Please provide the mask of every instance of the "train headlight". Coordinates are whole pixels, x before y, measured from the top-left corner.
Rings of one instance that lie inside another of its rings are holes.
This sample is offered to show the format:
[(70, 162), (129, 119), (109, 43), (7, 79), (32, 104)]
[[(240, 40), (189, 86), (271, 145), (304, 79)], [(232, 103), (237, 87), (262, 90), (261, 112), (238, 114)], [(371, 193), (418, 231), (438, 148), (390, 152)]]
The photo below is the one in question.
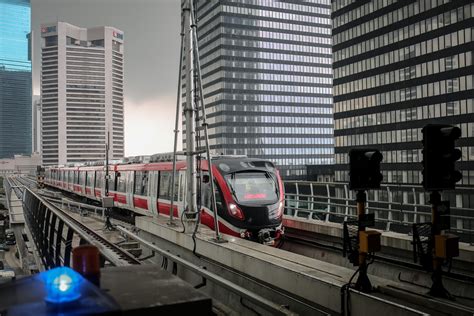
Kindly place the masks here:
[(229, 206), (229, 211), (230, 215), (240, 220), (244, 220), (244, 215), (242, 211), (237, 205), (233, 203), (229, 203), (228, 208)]

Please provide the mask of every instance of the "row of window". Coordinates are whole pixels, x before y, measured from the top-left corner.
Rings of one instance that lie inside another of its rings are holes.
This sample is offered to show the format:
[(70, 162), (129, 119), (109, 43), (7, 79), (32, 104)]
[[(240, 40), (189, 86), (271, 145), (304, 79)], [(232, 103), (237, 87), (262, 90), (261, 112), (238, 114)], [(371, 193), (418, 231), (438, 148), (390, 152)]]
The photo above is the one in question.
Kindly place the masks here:
[(239, 101), (270, 102), (275, 103), (282, 103), (314, 104), (332, 104), (332, 97), (325, 97), (303, 96), (281, 95), (272, 94), (270, 95), (266, 94), (262, 94), (224, 93), (220, 93), (212, 96), (205, 96), (205, 104), (209, 105), (213, 102), (217, 102), (221, 100), (230, 101), (232, 100)]
[(418, 43), (398, 49), (394, 49), (389, 52), (372, 57), (336, 68), (334, 71), (334, 78), (336, 79), (373, 69), (378, 69), (381, 67), (396, 63), (416, 57), (425, 56), (428, 54), (436, 52), (452, 46), (459, 45), (473, 41), (473, 28), (464, 28), (448, 34), (437, 37)]
[(244, 39), (233, 37), (221, 37), (213, 41), (203, 49), (201, 50), (201, 54), (204, 55), (210, 51), (222, 45), (238, 47), (246, 47), (247, 49), (272, 50), (276, 50), (285, 51), (293, 53), (297, 52), (317, 54), (322, 54), (326, 55), (331, 56), (332, 52), (331, 48), (327, 47), (319, 47), (314, 45), (314, 43), (308, 43), (312, 45), (301, 45), (286, 43), (281, 43), (266, 41), (263, 36), (256, 40)]
[[(368, 52), (389, 45), (441, 28), (470, 18), (474, 16), (474, 4), (468, 5), (452, 10), (424, 20), (384, 34), (376, 37), (374, 37), (334, 52), (334, 61), (336, 62)], [(333, 37), (334, 45), (341, 42), (335, 38), (344, 33), (340, 33)], [(355, 27), (360, 30), (361, 34), (365, 34), (360, 26)], [(374, 24), (374, 30), (377, 29)], [(371, 20), (372, 24), (375, 20)]]
[(267, 135), (263, 137), (255, 137), (251, 138), (247, 137), (217, 137), (208, 139), (210, 145), (222, 144), (233, 145), (237, 144), (252, 145), (315, 145), (334, 145), (334, 137), (316, 137), (312, 136), (296, 137), (288, 138), (290, 137), (271, 137), (274, 135)]
[(269, 84), (261, 83), (257, 84), (253, 83), (240, 83), (232, 82), (234, 83), (224, 82), (218, 82), (206, 88), (204, 93), (209, 94), (216, 91), (224, 89), (234, 89), (252, 91), (256, 91), (270, 93), (274, 92), (293, 93), (323, 94), (332, 95), (332, 88), (321, 87), (313, 86), (306, 86), (275, 84)]
[(228, 57), (237, 58), (251, 58), (271, 60), (279, 62), (279, 63), (287, 61), (288, 62), (296, 62), (304, 64), (323, 64), (332, 65), (332, 60), (329, 56), (328, 58), (311, 56), (281, 53), (246, 50), (246, 46), (236, 46), (231, 49), (227, 49), (227, 48), (216, 51), (211, 54), (202, 57), (202, 64), (205, 64), (217, 58), (224, 58)]
[[(382, 170), (383, 179), (382, 183), (408, 184), (421, 184), (422, 178), (421, 171), (415, 170)], [(474, 185), (474, 171), (470, 170), (461, 170), (462, 178), (458, 185)], [(349, 175), (347, 171), (335, 171), (335, 178), (336, 182), (349, 182)]]
[(470, 114), (474, 113), (474, 99), (464, 99), (450, 102), (421, 106), (405, 109), (363, 115), (353, 116), (346, 118), (335, 120), (335, 129), (338, 130), (385, 124), (401, 123), (408, 121), (442, 118), (449, 116), (458, 115)]
[(341, 95), (373, 88), (385, 85), (396, 83), (440, 73), (460, 68), (467, 67), (472, 65), (472, 52), (468, 52), (433, 60), (393, 71), (387, 72), (341, 84), (334, 86), (334, 91), (336, 95)]
[(471, 90), (474, 88), (473, 82), (474, 76), (471, 75), (448, 79), (411, 87), (361, 97), (335, 103), (335, 113), (367, 108), (406, 101), (447, 94), (450, 93)]
[(332, 85), (332, 79), (327, 77), (322, 77), (315, 74), (311, 76), (296, 75), (288, 74), (279, 74), (258, 72), (238, 71), (227, 71), (221, 70), (203, 79), (203, 84), (204, 86), (208, 83), (218, 79), (226, 80), (229, 81), (233, 79), (241, 81), (250, 80), (258, 80), (288, 82), (296, 83), (315, 84), (321, 84)]
[[(421, 128), (415, 128), (413, 129), (404, 129), (374, 132), (370, 133), (362, 133), (349, 135), (337, 136), (335, 138), (336, 147), (348, 147), (372, 145), (377, 145), (398, 143), (422, 141), (423, 137), (421, 130)], [(456, 125), (461, 128), (461, 138), (470, 138), (474, 137), (474, 123), (462, 123)]]
[(272, 114), (279, 113), (307, 114), (313, 114), (332, 115), (332, 107), (323, 107), (316, 103), (311, 105), (297, 104), (269, 105), (263, 105), (229, 104), (224, 104), (221, 103), (210, 106), (206, 109), (208, 114), (209, 115), (215, 113), (226, 111), (230, 111), (234, 112), (238, 111), (249, 112), (260, 112), (264, 115), (254, 114), (265, 117)]
[[(335, 35), (335, 40), (339, 43), (343, 42), (362, 35), (393, 24), (417, 15), (429, 10), (437, 6), (436, 1), (429, 0), (429, 3), (422, 1), (415, 1), (400, 8), (392, 11), (366, 22), (345, 30)], [(447, 2), (450, 0), (440, 0), (440, 2)]]
[(284, 75), (291, 75), (294, 73), (301, 73), (310, 74), (314, 76), (321, 74), (332, 75), (332, 69), (330, 65), (323, 67), (314, 66), (306, 65), (299, 65), (284, 63), (273, 63), (263, 62), (258, 60), (252, 61), (237, 60), (233, 59), (229, 60), (227, 59), (225, 60), (221, 59), (221, 60), (213, 62), (204, 67), (203, 68), (203, 78), (205, 78), (205, 74), (209, 73), (221, 67), (226, 67), (231, 69), (242, 68), (244, 72), (247, 71), (250, 73), (249, 69), (255, 69), (263, 71), (272, 71), (284, 72)]
[[(423, 157), (422, 153), (422, 149), (411, 149), (409, 150), (401, 150), (385, 151), (381, 151), (383, 158), (382, 163), (417, 163), (422, 161)], [(462, 152), (460, 161), (474, 161), (474, 146), (464, 146), (459, 148)], [(349, 154), (336, 154), (335, 156), (336, 164), (349, 164)]]
[[(394, 3), (398, 0), (384, 0), (382, 1), (369, 1), (362, 5), (356, 8), (338, 16), (337, 18), (333, 19), (333, 28), (337, 28), (347, 23), (355, 21), (360, 18)], [(332, 2), (332, 12), (335, 13), (339, 10), (348, 5), (353, 3), (353, 0), (337, 0)], [(430, 1), (432, 0), (425, 0)]]
[(262, 116), (260, 115), (256, 116), (242, 115), (243, 116), (235, 115), (220, 115), (218, 116), (211, 117), (207, 120), (209, 124), (221, 123), (222, 122), (229, 123), (233, 122), (242, 123), (261, 123), (284, 124), (304, 124), (321, 125), (319, 124), (328, 125), (333, 125), (333, 119), (329, 117), (307, 117), (285, 116), (272, 116), (266, 115)]
[[(230, 126), (217, 126), (215, 127), (211, 127), (209, 133), (211, 134), (231, 133), (258, 134), (296, 134), (319, 135), (333, 135), (333, 128), (304, 127), (298, 127), (290, 126), (286, 127), (280, 126), (238, 126), (234, 127)], [(256, 134), (255, 137), (259, 137)]]

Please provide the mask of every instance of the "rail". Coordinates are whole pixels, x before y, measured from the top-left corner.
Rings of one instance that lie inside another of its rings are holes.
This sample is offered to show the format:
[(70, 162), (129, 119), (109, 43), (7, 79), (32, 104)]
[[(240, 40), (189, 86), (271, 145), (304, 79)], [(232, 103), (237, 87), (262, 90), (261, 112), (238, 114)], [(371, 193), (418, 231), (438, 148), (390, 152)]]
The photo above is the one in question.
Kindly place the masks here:
[(97, 247), (104, 258), (114, 266), (122, 266), (134, 264), (140, 264), (140, 261), (123, 249), (107, 240), (51, 203), (47, 201), (27, 188), (23, 188), (23, 203), (25, 218), (44, 265), (47, 269), (59, 266), (70, 266), (72, 249), (77, 246), (83, 244), (91, 244)]
[[(348, 219), (356, 217), (356, 206), (354, 192), (349, 190), (348, 184), (298, 181), (285, 181), (285, 216), (309, 220), (317, 220), (329, 222), (342, 222)], [(429, 199), (421, 186), (411, 185), (382, 185), (381, 189), (368, 192), (367, 211), (375, 214), (376, 228), (388, 231), (407, 233), (411, 231), (412, 224), (431, 221), (431, 207), (427, 204)], [(462, 187), (454, 192), (447, 192), (444, 198), (451, 200), (451, 227), (450, 231), (454, 232), (460, 235), (462, 241), (474, 244), (474, 208), (462, 207), (466, 195), (472, 197), (472, 188)]]
[(61, 201), (61, 210), (65, 207), (72, 210), (74, 209), (78, 211), (81, 215), (82, 216), (87, 214), (92, 213), (103, 220), (104, 220), (106, 209), (102, 207), (92, 205), (78, 202), (66, 198), (62, 198)]

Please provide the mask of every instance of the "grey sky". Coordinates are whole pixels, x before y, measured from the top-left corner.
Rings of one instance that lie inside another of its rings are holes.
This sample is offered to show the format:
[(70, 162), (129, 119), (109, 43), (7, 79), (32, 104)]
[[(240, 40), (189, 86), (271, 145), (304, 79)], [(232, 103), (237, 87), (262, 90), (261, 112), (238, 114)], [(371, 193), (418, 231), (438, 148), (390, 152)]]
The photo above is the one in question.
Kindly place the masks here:
[(40, 62), (40, 24), (59, 20), (83, 27), (90, 27), (107, 25), (116, 27), (124, 31), (125, 51), (125, 155), (147, 154), (172, 150), (172, 134), (176, 97), (179, 50), (180, 15), (179, 0), (31, 0), (32, 12), (32, 29), (34, 33), (34, 55), (33, 74), (34, 94), (40, 94), (39, 84)]

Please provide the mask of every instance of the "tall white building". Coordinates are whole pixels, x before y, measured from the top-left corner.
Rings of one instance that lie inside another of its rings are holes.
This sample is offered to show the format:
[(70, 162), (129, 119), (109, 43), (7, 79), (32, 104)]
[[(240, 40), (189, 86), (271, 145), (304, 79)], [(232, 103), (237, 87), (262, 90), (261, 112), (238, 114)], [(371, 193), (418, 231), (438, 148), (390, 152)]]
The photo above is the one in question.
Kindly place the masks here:
[(109, 136), (110, 142), (109, 159), (121, 159), (124, 155), (123, 80), (123, 32), (113, 27), (98, 27), (86, 29), (62, 22), (44, 24), (41, 28), (42, 46), (41, 90), (42, 132), (42, 156), (44, 165), (53, 165), (99, 160), (105, 159), (105, 145)]

